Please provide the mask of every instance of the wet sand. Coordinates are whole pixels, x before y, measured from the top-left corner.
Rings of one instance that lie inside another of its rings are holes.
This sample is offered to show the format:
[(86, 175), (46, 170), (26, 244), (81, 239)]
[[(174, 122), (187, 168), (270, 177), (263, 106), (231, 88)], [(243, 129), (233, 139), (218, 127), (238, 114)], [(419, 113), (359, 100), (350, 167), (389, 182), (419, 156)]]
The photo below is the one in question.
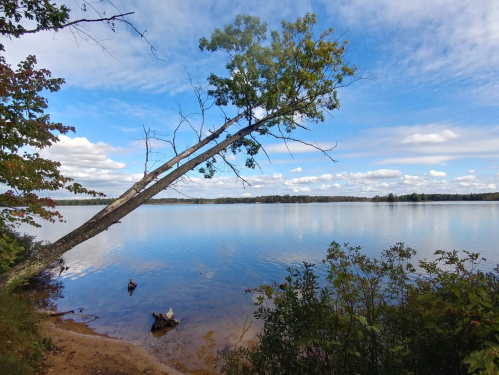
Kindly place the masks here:
[(162, 364), (153, 355), (143, 348), (128, 342), (111, 338), (97, 333), (82, 323), (76, 323), (71, 320), (64, 320), (53, 318), (47, 318), (42, 325), (46, 335), (51, 337), (57, 349), (47, 352), (46, 363), (48, 367), (47, 374), (71, 374), (130, 375), (137, 374), (156, 375), (173, 375), (185, 373), (183, 365), (179, 363)]

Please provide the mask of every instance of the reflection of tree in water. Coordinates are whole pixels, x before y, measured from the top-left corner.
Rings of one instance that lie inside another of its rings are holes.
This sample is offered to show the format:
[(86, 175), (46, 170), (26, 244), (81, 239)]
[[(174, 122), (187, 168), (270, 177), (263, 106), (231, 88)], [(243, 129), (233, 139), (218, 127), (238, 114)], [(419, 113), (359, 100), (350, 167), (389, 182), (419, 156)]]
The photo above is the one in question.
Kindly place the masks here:
[(34, 306), (40, 309), (55, 309), (57, 300), (63, 298), (64, 298), (63, 293), (64, 286), (62, 282), (54, 278), (54, 272), (49, 269), (43, 271), (38, 275), (28, 280), (28, 281), (17, 287), (15, 291), (24, 294), (29, 297)]

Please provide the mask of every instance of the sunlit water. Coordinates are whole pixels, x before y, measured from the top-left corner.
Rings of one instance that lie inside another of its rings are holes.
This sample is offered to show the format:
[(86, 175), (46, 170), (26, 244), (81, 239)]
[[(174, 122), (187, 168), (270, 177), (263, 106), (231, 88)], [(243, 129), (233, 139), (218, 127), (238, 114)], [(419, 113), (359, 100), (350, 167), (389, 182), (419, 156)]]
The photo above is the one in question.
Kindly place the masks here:
[[(65, 254), (66, 265), (71, 267), (59, 277), (64, 285), (64, 299), (57, 300), (58, 310), (68, 310), (84, 306), (86, 313), (100, 317), (88, 325), (98, 332), (133, 341), (153, 350), (164, 360), (178, 360), (188, 364), (191, 370), (206, 368), (219, 348), (238, 343), (243, 332), (242, 343), (255, 339), (260, 325), (251, 319), (255, 308), (251, 295), (245, 295), (245, 289), (274, 281), (283, 281), (288, 266), (299, 266), (303, 261), (320, 263), (332, 241), (362, 246), (362, 251), (372, 257), (378, 256), (382, 250), (401, 241), (418, 251), (417, 259), (431, 258), (435, 250), (468, 250), (481, 253), (488, 261), (485, 267), (491, 269), (499, 260), (499, 203), (445, 203), (418, 204), (358, 203), (195, 205), (143, 206), (103, 233)], [(44, 224), (41, 229), (24, 228), (41, 239), (56, 240), (95, 214), (101, 207), (59, 207), (66, 220), (66, 224)], [(153, 322), (152, 311), (165, 312), (171, 307), (182, 324), (163, 335), (155, 337), (149, 332)], [(131, 297), (127, 291), (127, 282), (132, 277), (139, 285)]]

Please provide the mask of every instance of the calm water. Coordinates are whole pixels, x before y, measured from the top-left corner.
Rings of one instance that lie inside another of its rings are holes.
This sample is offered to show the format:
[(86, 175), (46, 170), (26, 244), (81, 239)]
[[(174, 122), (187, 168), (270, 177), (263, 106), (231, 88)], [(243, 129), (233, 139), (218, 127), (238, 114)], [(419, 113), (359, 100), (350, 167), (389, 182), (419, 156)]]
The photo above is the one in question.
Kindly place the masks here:
[[(486, 267), (491, 269), (499, 260), (499, 203), (454, 203), (398, 204), (372, 203), (213, 205), (187, 205), (143, 206), (123, 219), (121, 223), (67, 253), (65, 259), (70, 269), (61, 275), (65, 298), (57, 301), (59, 310), (67, 310), (83, 306), (86, 314), (96, 314), (99, 318), (89, 324), (96, 331), (136, 342), (152, 350), (165, 360), (179, 360), (189, 364), (191, 370), (207, 367), (217, 350), (240, 341), (254, 340), (259, 328), (257, 322), (252, 322), (253, 300), (243, 290), (274, 281), (283, 281), (288, 266), (299, 266), (303, 261), (319, 263), (331, 241), (362, 246), (364, 253), (377, 257), (380, 251), (400, 241), (417, 250), (419, 259), (430, 258), (435, 250), (468, 250), (481, 253), (488, 261)], [(40, 239), (56, 240), (95, 214), (101, 207), (61, 207), (60, 211), (67, 220), (66, 224), (46, 224), (40, 229), (28, 229)], [(158, 337), (151, 335), (152, 311), (165, 312), (171, 307), (181, 323), (176, 329)], [(139, 284), (135, 293), (129, 297), (126, 285), (131, 277)]]

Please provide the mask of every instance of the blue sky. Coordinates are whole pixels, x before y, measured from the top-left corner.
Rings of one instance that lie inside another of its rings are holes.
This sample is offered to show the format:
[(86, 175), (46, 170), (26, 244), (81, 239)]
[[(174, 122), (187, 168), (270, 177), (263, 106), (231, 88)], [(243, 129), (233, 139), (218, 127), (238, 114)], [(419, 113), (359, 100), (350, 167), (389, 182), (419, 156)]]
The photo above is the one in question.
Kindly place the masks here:
[[(487, 0), (423, 0), (277, 1), (271, 0), (250, 2), (173, 0), (114, 1), (122, 11), (136, 12), (129, 18), (139, 30), (144, 30), (163, 61), (155, 60), (145, 42), (124, 27), (118, 27), (116, 34), (97, 24), (87, 28), (92, 36), (102, 39), (112, 57), (94, 43), (81, 41), (76, 45), (67, 31), (26, 36), (19, 40), (5, 41), (7, 59), (13, 66), (30, 53), (38, 56), (38, 66), (51, 70), (54, 76), (66, 78), (66, 84), (60, 92), (48, 95), (51, 119), (74, 127), (78, 130), (41, 154), (61, 162), (63, 172), (88, 187), (98, 189), (113, 198), (125, 190), (144, 172), (143, 125), (170, 137), (179, 122), (178, 107), (192, 115), (192, 122), (198, 123), (197, 108), (186, 71), (203, 83), (211, 72), (222, 74), (224, 70), (223, 55), (199, 51), (199, 37), (208, 37), (215, 28), (232, 22), (236, 14), (253, 14), (269, 24), (269, 30), (280, 29), (280, 19), (292, 21), (308, 12), (316, 12), (318, 20), (317, 33), (332, 27), (350, 41), (347, 59), (377, 78), (361, 81), (338, 91), (342, 107), (323, 123), (312, 126), (312, 132), (296, 132), (294, 136), (323, 146), (338, 145), (331, 155), (337, 163), (300, 144), (290, 145), (292, 157), (284, 145), (273, 139), (260, 139), (271, 158), (271, 164), (263, 154), (258, 158), (262, 171), (242, 169), (251, 186), (244, 188), (228, 170), (207, 181), (196, 171), (189, 174), (190, 178), (176, 187), (183, 193), (192, 197), (251, 196), (275, 194), (342, 195), (372, 196), (376, 195), (418, 193), (477, 193), (499, 191), (499, 2)], [(193, 132), (184, 126), (178, 134), (178, 144), (185, 147), (195, 143)], [(167, 144), (154, 141), (155, 158), (164, 160), (172, 153)], [(207, 126), (220, 126), (222, 119), (220, 112), (214, 110), (207, 115)], [(179, 196), (175, 191), (166, 191), (159, 196)], [(233, 162), (244, 166), (244, 159), (239, 155)], [(72, 197), (63, 193), (54, 193), (55, 198)], [(71, 0), (68, 7), (77, 10), (77, 4)]]

